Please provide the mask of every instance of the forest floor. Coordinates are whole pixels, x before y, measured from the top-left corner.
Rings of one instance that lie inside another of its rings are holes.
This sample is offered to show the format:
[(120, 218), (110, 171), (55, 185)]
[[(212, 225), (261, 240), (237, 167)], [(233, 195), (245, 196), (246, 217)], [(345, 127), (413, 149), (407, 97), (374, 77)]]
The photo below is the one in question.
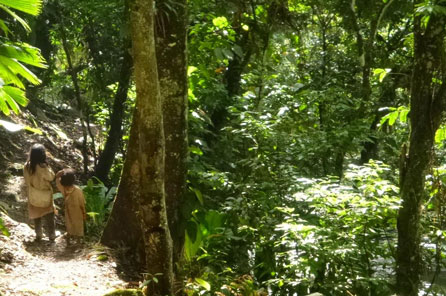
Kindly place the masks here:
[[(22, 169), (29, 149), (32, 144), (38, 142), (44, 144), (50, 157), (48, 162), (54, 171), (69, 166), (75, 168), (79, 171), (82, 164), (79, 150), (75, 148), (80, 129), (73, 118), (67, 113), (63, 114), (58, 110), (53, 110), (48, 106), (30, 106), (29, 111), (24, 111), (20, 117), (1, 118), (5, 120), (40, 129), (44, 133), (41, 135), (27, 132), (24, 130), (12, 132), (0, 127), (0, 215), (11, 236), (4, 236), (0, 234), (0, 296), (15, 295), (15, 296), (42, 295), (48, 296), (77, 295), (99, 296), (117, 288), (125, 288), (131, 286), (132, 282), (127, 281), (128, 275), (118, 271), (120, 267), (112, 251), (88, 239), (83, 245), (67, 246), (64, 237), (63, 219), (60, 214), (56, 216), (57, 237), (55, 243), (51, 243), (45, 238), (40, 242), (34, 242), (35, 235), (33, 225), (27, 216), (27, 200), (22, 175)], [(59, 203), (55, 203), (59, 210), (64, 207)]]

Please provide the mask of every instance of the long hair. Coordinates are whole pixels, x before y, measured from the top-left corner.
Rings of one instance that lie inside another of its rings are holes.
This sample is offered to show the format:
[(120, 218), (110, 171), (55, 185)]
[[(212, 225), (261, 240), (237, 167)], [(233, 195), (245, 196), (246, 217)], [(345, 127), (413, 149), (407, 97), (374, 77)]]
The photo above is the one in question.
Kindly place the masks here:
[(34, 144), (31, 148), (29, 153), (29, 157), (26, 165), (31, 174), (34, 174), (37, 165), (46, 164), (46, 153), (45, 148), (43, 145), (39, 144)]

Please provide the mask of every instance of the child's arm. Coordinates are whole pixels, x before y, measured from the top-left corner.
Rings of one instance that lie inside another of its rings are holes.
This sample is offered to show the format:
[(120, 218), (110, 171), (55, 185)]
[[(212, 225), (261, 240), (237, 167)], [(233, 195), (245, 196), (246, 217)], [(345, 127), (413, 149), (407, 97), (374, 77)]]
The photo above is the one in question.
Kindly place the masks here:
[(56, 186), (60, 192), (64, 192), (63, 187), (60, 182), (61, 175), (63, 174), (63, 170), (61, 170), (57, 172), (55, 176), (56, 180)]

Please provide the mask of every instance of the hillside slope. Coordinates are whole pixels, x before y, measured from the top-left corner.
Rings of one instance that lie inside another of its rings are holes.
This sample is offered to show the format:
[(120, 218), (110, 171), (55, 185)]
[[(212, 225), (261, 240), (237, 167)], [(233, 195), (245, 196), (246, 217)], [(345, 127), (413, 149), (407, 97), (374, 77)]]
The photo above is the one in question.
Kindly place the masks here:
[[(20, 126), (0, 126), (0, 214), (10, 233), (9, 237), (0, 235), (0, 294), (20, 296), (31, 295), (87, 295), (92, 296), (101, 295), (114, 288), (121, 288), (127, 285), (119, 276), (116, 263), (110, 251), (93, 243), (88, 243), (82, 246), (67, 247), (63, 237), (64, 231), (62, 214), (56, 215), (57, 238), (55, 244), (51, 244), (46, 240), (39, 243), (33, 242), (34, 236), (33, 226), (27, 215), (27, 199), (23, 182), (22, 173), (23, 165), (26, 160), (28, 151), (33, 143), (43, 143), (47, 149), (50, 166), (56, 171), (67, 166), (72, 167), (79, 171), (82, 165), (82, 157), (77, 144), (81, 135), (76, 115), (67, 110), (63, 111), (55, 109), (50, 106), (38, 102), (31, 105), (19, 115), (0, 119), (22, 125)], [(25, 126), (38, 129), (40, 133), (30, 132)], [(59, 210), (63, 208), (62, 200), (57, 200)], [(86, 175), (80, 178), (85, 179)]]

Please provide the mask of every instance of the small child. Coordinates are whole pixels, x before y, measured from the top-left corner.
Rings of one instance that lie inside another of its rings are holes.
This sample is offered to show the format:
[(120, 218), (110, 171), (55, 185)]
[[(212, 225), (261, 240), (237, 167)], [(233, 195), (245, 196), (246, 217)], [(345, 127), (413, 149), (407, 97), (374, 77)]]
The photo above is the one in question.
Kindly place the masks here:
[(65, 221), (67, 233), (66, 239), (67, 241), (67, 245), (71, 244), (70, 239), (75, 239), (77, 243), (81, 243), (84, 233), (84, 220), (86, 220), (85, 200), (83, 192), (79, 187), (74, 185), (75, 181), (75, 171), (72, 169), (64, 169), (56, 173), (56, 184), (58, 189), (60, 190), (64, 197), (65, 205)]
[(53, 190), (50, 182), (54, 180), (54, 173), (48, 165), (46, 159), (46, 154), (45, 147), (40, 144), (34, 144), (30, 150), (28, 159), (24, 167), (24, 177), (28, 192), (28, 206), (29, 218), (34, 220), (36, 237), (35, 239), (38, 243), (42, 238), (42, 220), (43, 220), (47, 234), (49, 238), (50, 242), (54, 242), (56, 236), (55, 233), (55, 220), (54, 222), (55, 209), (53, 201)]

